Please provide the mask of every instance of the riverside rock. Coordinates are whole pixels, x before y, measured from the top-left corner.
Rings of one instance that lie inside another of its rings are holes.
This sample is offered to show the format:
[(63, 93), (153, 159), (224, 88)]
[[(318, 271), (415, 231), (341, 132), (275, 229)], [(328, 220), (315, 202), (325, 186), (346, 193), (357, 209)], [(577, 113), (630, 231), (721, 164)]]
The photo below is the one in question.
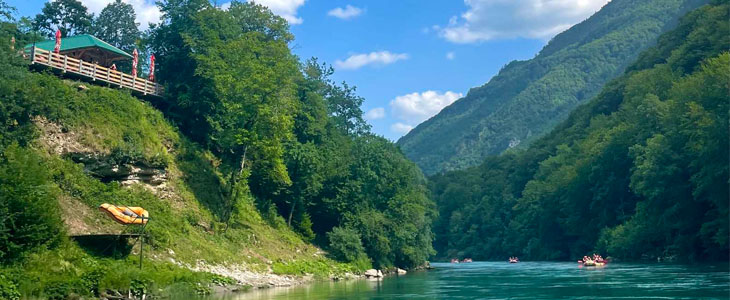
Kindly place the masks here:
[(373, 269), (368, 269), (370, 270), (365, 271), (364, 275), (368, 278), (382, 278), (383, 276), (383, 275), (382, 271)]
[(365, 271), (364, 275), (367, 277), (376, 277), (377, 275), (377, 271), (374, 269), (369, 269)]

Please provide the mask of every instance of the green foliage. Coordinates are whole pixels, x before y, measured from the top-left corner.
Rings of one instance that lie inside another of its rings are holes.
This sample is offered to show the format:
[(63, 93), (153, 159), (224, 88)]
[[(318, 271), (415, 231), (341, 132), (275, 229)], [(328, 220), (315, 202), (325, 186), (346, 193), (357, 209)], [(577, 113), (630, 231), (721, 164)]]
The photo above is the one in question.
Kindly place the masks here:
[[(295, 57), (290, 53), (287, 42), (276, 30), (287, 30), (286, 26), (278, 26), (284, 20), (255, 4), (234, 2), (229, 10), (225, 11), (214, 8), (208, 4), (193, 6), (188, 3), (169, 2), (162, 10), (171, 12), (166, 15), (168, 21), (159, 28), (153, 44), (176, 67), (165, 70), (167, 61), (161, 61), (161, 78), (175, 78), (174, 83), (168, 91), (172, 99), (176, 99), (173, 110), (182, 117), (181, 124), (192, 136), (208, 145), (229, 167), (225, 176), (229, 178), (224, 196), (230, 212), (239, 196), (237, 185), (248, 185), (248, 176), (255, 176), (250, 189), (256, 194), (274, 194), (291, 183), (283, 159), (285, 141), (291, 137), (294, 83), (293, 78), (297, 68)], [(181, 44), (183, 51), (165, 51), (170, 44)], [(179, 20), (172, 12), (186, 14), (191, 20)], [(192, 67), (183, 69), (177, 68), (181, 62)], [(262, 24), (256, 27), (244, 26), (240, 24)], [(231, 215), (228, 211), (226, 218), (226, 223)], [(176, 28), (175, 32), (167, 31)]]
[[(117, 0), (108, 4), (93, 21), (89, 31), (91, 33), (98, 38), (130, 54), (131, 55), (141, 39), (141, 33), (135, 20), (136, 14), (132, 5), (125, 3), (120, 0)], [(131, 73), (132, 64), (131, 60), (126, 60), (115, 62), (120, 72)], [(145, 66), (147, 62), (147, 55), (143, 51), (139, 51), (138, 68), (141, 69), (140, 66)]]
[(15, 284), (11, 281), (4, 275), (0, 274), (0, 298), (10, 300), (19, 300), (21, 296)]
[(51, 176), (39, 155), (30, 150), (20, 148), (16, 145), (6, 148), (0, 157), (0, 262), (7, 264), (40, 247), (55, 247), (61, 240), (64, 232), (57, 200), (58, 190), (50, 184)]
[(355, 230), (347, 228), (336, 227), (330, 232), (326, 234), (329, 242), (329, 254), (341, 261), (352, 262), (362, 258), (365, 254), (361, 239), (359, 233)]
[[(272, 268), (280, 274), (312, 274), (323, 277), (368, 269), (374, 261), (379, 266), (415, 267), (432, 254), (430, 224), (435, 215), (433, 205), (426, 196), (425, 181), (415, 165), (406, 160), (393, 143), (371, 134), (359, 108), (363, 100), (352, 87), (330, 81), (331, 69), (313, 59), (300, 65), (287, 46), (293, 38), (285, 21), (257, 4), (233, 2), (229, 11), (216, 10), (206, 1), (166, 1), (160, 5), (165, 16), (163, 24), (151, 27), (149, 44), (159, 57), (160, 76), (172, 97), (154, 102), (164, 113), (122, 91), (91, 85), (78, 90), (79, 83), (59, 79), (50, 74), (28, 72), (27, 64), (9, 47), (1, 47), (0, 66), (0, 118), (0, 186), (12, 200), (0, 203), (1, 216), (22, 216), (9, 213), (30, 211), (36, 215), (22, 215), (23, 222), (1, 223), (0, 237), (4, 274), (11, 274), (12, 283), (3, 284), (2, 290), (16, 290), (25, 298), (101, 297), (107, 290), (140, 295), (209, 294), (211, 284), (232, 284), (231, 280), (163, 263), (169, 258), (194, 265), (201, 257), (209, 264), (244, 264), (254, 271)], [(153, 215), (145, 236), (145, 253), (162, 259), (147, 261), (143, 270), (138, 270), (135, 257), (105, 257), (104, 253), (64, 238), (63, 227), (68, 226), (70, 231), (115, 232), (123, 230), (95, 210), (98, 205), (107, 202), (144, 207)], [(109, 165), (131, 164), (166, 169), (166, 185), (151, 189), (144, 185), (124, 186), (87, 168), (78, 157), (92, 153)], [(334, 228), (358, 228), (349, 233), (367, 237), (348, 263), (340, 263), (319, 255), (318, 249), (302, 241), (314, 241), (328, 249), (327, 233)], [(24, 20), (17, 24), (3, 23), (1, 34), (25, 41), (35, 38)], [(130, 8), (118, 1), (104, 11), (95, 25), (114, 29), (119, 12)], [(58, 155), (54, 134), (75, 145), (69, 154)], [(17, 235), (14, 225), (37, 224), (28, 235)], [(186, 135), (181, 135), (166, 117), (176, 121)], [(25, 208), (17, 208), (19, 201), (33, 202)], [(65, 211), (74, 211), (73, 216), (61, 215)]]
[(353, 273), (363, 271), (370, 267), (367, 264), (361, 265), (344, 264), (340, 263), (334, 263), (324, 260), (295, 260), (297, 261), (283, 262), (275, 262), (272, 267), (272, 269), (275, 274), (286, 275), (305, 275), (310, 274), (316, 277), (326, 279), (332, 276), (342, 275), (345, 273)]
[[(325, 235), (336, 227), (356, 228), (363, 237), (362, 246), (376, 265), (410, 267), (422, 264), (432, 252), (430, 226), (434, 208), (426, 195), (425, 180), (415, 166), (405, 158), (391, 142), (371, 134), (360, 109), (363, 99), (355, 94), (355, 87), (331, 82), (332, 69), (314, 59), (299, 65), (287, 46), (292, 38), (286, 21), (257, 4), (234, 1), (227, 11), (216, 9), (208, 3), (195, 1), (168, 1), (162, 5), (166, 21), (152, 32), (152, 48), (164, 58), (160, 60), (160, 78), (169, 85), (169, 112), (187, 135), (203, 144), (222, 161), (220, 170), (226, 180), (220, 194), (223, 201), (222, 221), (236, 225), (235, 217), (238, 204), (252, 196), (262, 217), (274, 228), (291, 227), (305, 240), (312, 240), (326, 247), (329, 242)], [(351, 260), (367, 260), (356, 257)]]
[(439, 207), (440, 217), (435, 226), (437, 250), (445, 257), (464, 256), (480, 259), (499, 259), (515, 255), (532, 259), (576, 259), (595, 250), (624, 259), (669, 258), (691, 260), (726, 260), (729, 247), (728, 171), (729, 103), (730, 54), (726, 48), (730, 41), (730, 5), (724, 0), (694, 10), (683, 18), (677, 28), (659, 38), (657, 46), (643, 53), (624, 75), (609, 83), (597, 97), (577, 109), (553, 131), (523, 151), (509, 151), (502, 155), (487, 158), (481, 166), (435, 176), (431, 180), (431, 190)]
[(140, 32), (138, 28), (139, 24), (135, 22), (136, 14), (131, 4), (124, 3), (120, 0), (108, 4), (94, 21), (91, 28), (91, 32), (100, 39), (118, 48), (131, 53), (133, 50), (137, 41), (140, 37)]
[(0, 22), (12, 22), (14, 19), (13, 14), (17, 11), (14, 7), (10, 6), (3, 0), (4, 1), (0, 1)]
[(90, 31), (93, 15), (87, 12), (87, 8), (78, 0), (59, 0), (45, 3), (41, 13), (36, 16), (33, 23), (34, 30), (39, 32), (49, 38), (54, 38), (56, 30), (60, 30), (63, 37), (86, 33)]
[(467, 95), (444, 109), (437, 115), (419, 125), (397, 142), (407, 157), (418, 164), (425, 174), (430, 175), (444, 171), (461, 169), (480, 164), (487, 155), (494, 155), (516, 146), (523, 148), (552, 129), (556, 124), (565, 119), (573, 109), (594, 97), (609, 80), (621, 74), (626, 67), (644, 49), (654, 44), (657, 37), (689, 9), (699, 6), (704, 1), (686, 0), (657, 0), (645, 1), (618, 0), (610, 2), (594, 15), (553, 38), (538, 55), (528, 61), (515, 61), (508, 64), (485, 85), (471, 89)]
[(209, 292), (211, 284), (236, 284), (229, 279), (224, 279), (220, 276), (202, 272), (198, 273), (163, 262), (146, 261), (144, 269), (139, 270), (136, 258), (116, 259), (93, 257), (83, 251), (72, 243), (65, 242), (58, 251), (42, 251), (29, 256), (23, 263), (2, 270), (14, 282), (5, 282), (4, 277), (0, 277), (0, 296), (4, 288), (12, 294), (19, 294), (24, 298), (65, 299), (69, 297), (96, 298), (108, 293), (113, 294), (117, 292), (124, 295), (130, 293), (136, 297), (168, 297), (173, 295), (186, 296), (194, 295), (198, 292)]
[[(209, 264), (245, 264), (253, 271), (265, 271), (269, 260), (296, 259), (305, 270), (312, 269), (319, 273), (353, 272), (370, 263), (341, 264), (317, 255), (318, 250), (288, 228), (271, 200), (273, 191), (282, 189), (260, 190), (253, 196), (247, 181), (241, 180), (234, 187), (238, 194), (232, 210), (230, 228), (225, 225), (227, 176), (236, 166), (218, 149), (207, 150), (183, 136), (150, 104), (133, 97), (128, 92), (90, 85), (84, 90), (76, 89), (80, 83), (57, 79), (54, 75), (28, 72), (27, 65), (7, 47), (0, 47), (7, 55), (0, 56), (3, 72), (0, 76), (0, 112), (3, 116), (0, 131), (0, 150), (9, 153), (21, 153), (37, 160), (21, 165), (13, 164), (14, 172), (33, 174), (35, 179), (44, 181), (43, 189), (34, 188), (35, 196), (42, 196), (46, 189), (54, 193), (44, 198), (57, 215), (50, 224), (58, 228), (65, 227), (58, 215), (67, 210), (75, 211), (69, 230), (79, 230), (78, 224), (94, 233), (120, 232), (121, 228), (96, 211), (97, 205), (106, 202), (145, 207), (154, 218), (146, 230), (145, 253), (167, 260), (173, 248), (175, 261), (193, 264), (202, 258)], [(229, 282), (205, 273), (197, 273), (155, 260), (145, 260), (144, 270), (137, 269), (137, 257), (110, 258), (65, 239), (62, 231), (57, 231), (44, 245), (27, 245), (22, 257), (11, 259), (2, 269), (23, 297), (58, 298), (71, 296), (98, 297), (107, 290), (140, 294), (146, 291), (155, 295), (210, 293), (210, 285)], [(134, 163), (165, 169), (169, 178), (159, 195), (141, 185), (121, 186), (117, 181), (103, 182), (69, 159), (75, 154), (57, 156), (48, 138), (48, 130), (58, 130), (60, 134), (82, 148), (81, 152), (93, 152), (110, 164)], [(311, 111), (313, 118), (298, 124), (310, 135), (325, 134), (329, 125), (324, 98), (310, 93), (323, 111)], [(293, 139), (293, 115), (299, 113), (300, 104), (295, 93), (300, 78), (294, 64), (291, 76), (291, 94), (287, 96), (292, 104), (288, 136), (279, 140), (281, 151), (286, 152)], [(306, 239), (315, 239), (313, 219), (306, 210), (311, 207), (303, 205), (295, 211), (292, 227)], [(303, 166), (324, 161), (320, 145), (300, 148), (300, 154), (291, 156)], [(319, 197), (315, 190), (307, 190), (305, 180), (298, 184), (308, 197)], [(264, 183), (268, 172), (254, 173), (257, 182)], [(347, 141), (341, 129), (330, 128), (335, 135)], [(263, 215), (270, 214), (276, 229), (266, 223)], [(260, 213), (255, 204), (268, 203), (272, 204)], [(7, 174), (3, 160), (1, 187)], [(314, 178), (322, 178), (321, 173), (305, 171)], [(23, 186), (10, 181), (9, 186), (15, 189)], [(36, 221), (51, 221), (46, 216), (39, 216)], [(259, 136), (261, 143), (275, 143)], [(288, 177), (288, 171), (283, 168), (279, 172)], [(20, 34), (14, 27), (8, 34)], [(312, 161), (312, 151), (320, 158)], [(10, 239), (21, 238), (9, 232)], [(331, 142), (329, 150), (338, 148)], [(265, 164), (259, 170), (268, 170)], [(297, 199), (306, 199), (297, 193)]]

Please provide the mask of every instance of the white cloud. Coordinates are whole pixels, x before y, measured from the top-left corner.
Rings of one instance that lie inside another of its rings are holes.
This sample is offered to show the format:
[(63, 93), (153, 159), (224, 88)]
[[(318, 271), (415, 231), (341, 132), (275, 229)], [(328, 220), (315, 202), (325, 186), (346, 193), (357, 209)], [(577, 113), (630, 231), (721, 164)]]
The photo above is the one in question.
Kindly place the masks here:
[(391, 130), (396, 133), (403, 134), (403, 135), (407, 133), (414, 128), (412, 125), (405, 124), (400, 122), (398, 122), (391, 125)]
[(250, 0), (256, 3), (267, 7), (274, 13), (282, 17), (287, 20), (291, 25), (300, 24), (304, 21), (301, 18), (297, 17), (297, 12), (298, 8), (305, 4), (305, 0)]
[(462, 97), (462, 94), (449, 91), (441, 94), (435, 91), (428, 90), (422, 93), (417, 92), (396, 97), (390, 103), (393, 115), (397, 118), (411, 125), (416, 125), (435, 115), (445, 107)]
[(451, 52), (446, 53), (446, 57), (448, 60), (452, 60), (455, 59), (455, 54), (453, 51)]
[(365, 114), (365, 118), (369, 120), (373, 120), (380, 119), (384, 117), (385, 117), (385, 109), (382, 107), (378, 107), (370, 110)]
[[(159, 23), (162, 14), (155, 3), (155, 0), (122, 0), (122, 2), (130, 4), (133, 6), (136, 14), (136, 22), (140, 23), (141, 30), (145, 30), (148, 28), (150, 23)], [(83, 5), (87, 7), (89, 11), (97, 15), (109, 4), (116, 0), (80, 0)]]
[(385, 65), (394, 63), (400, 60), (404, 60), (409, 58), (408, 54), (403, 53), (399, 54), (386, 51), (381, 51), (377, 52), (373, 52), (366, 54), (353, 54), (345, 60), (336, 60), (334, 64), (335, 68), (347, 70), (354, 70), (370, 64)]
[(346, 5), (345, 9), (338, 7), (337, 8), (330, 10), (327, 14), (330, 16), (336, 17), (337, 18), (346, 20), (347, 19), (353, 18), (362, 14), (363, 10), (359, 8), (350, 5)]
[(549, 1), (541, 0), (463, 0), (469, 9), (459, 17), (453, 16), (446, 27), (434, 27), (442, 38), (455, 43), (471, 43), (493, 39), (518, 37), (548, 39), (592, 15), (610, 0), (553, 0)]
[(225, 3), (219, 6), (220, 9), (223, 10), (228, 10), (230, 8), (231, 4), (231, 2), (226, 2), (228, 3)]

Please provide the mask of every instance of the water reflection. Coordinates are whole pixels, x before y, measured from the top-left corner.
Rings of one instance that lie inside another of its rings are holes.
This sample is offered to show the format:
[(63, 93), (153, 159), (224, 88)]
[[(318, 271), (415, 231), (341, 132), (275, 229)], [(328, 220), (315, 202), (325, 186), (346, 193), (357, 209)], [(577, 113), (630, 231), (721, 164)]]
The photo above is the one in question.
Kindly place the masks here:
[(498, 262), (476, 262), (468, 264), (432, 264), (438, 269), (426, 272), (414, 272), (404, 276), (388, 277), (381, 281), (357, 280), (338, 282), (323, 282), (288, 288), (273, 288), (232, 295), (218, 296), (214, 299), (238, 300), (257, 299), (652, 299), (730, 299), (730, 276), (728, 264), (713, 265), (629, 264), (611, 264), (602, 268), (580, 268), (574, 263), (528, 262), (513, 264)]

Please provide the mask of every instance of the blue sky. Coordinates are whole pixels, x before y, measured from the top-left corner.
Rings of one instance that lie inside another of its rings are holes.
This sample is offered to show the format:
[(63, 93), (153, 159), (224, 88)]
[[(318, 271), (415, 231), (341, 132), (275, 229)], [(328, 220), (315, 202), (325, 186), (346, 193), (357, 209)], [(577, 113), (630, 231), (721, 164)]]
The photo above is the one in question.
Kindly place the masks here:
[[(477, 0), (454, 1), (436, 0), (377, 0), (372, 1), (318, 0), (257, 0), (291, 22), (296, 39), (291, 45), (293, 52), (303, 59), (314, 57), (335, 67), (334, 80), (356, 86), (359, 95), (366, 98), (362, 108), (375, 133), (396, 140), (414, 126), (434, 115), (444, 107), (467, 93), (470, 88), (484, 84), (511, 60), (531, 59), (547, 42), (551, 37), (586, 18), (605, 4), (608, 0)], [(143, 28), (160, 18), (153, 0), (123, 0), (134, 5)], [(8, 4), (16, 7), (20, 16), (30, 16), (39, 13), (46, 0), (7, 0)], [(93, 12), (98, 13), (110, 0), (80, 0)], [(218, 4), (225, 7), (228, 0), (218, 0)]]

